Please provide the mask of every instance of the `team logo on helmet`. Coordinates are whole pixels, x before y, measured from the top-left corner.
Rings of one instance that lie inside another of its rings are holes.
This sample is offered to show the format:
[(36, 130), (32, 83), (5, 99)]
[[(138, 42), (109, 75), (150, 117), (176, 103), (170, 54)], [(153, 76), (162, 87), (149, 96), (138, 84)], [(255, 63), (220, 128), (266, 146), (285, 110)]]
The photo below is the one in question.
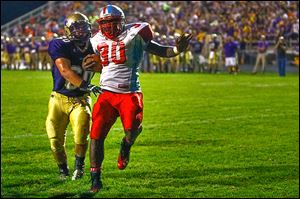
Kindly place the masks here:
[(87, 17), (83, 14), (79, 12), (75, 12), (67, 17), (64, 24), (65, 24), (64, 29), (65, 27), (65, 33), (68, 38), (72, 41), (76, 41), (80, 42), (85, 43), (88, 41), (91, 36), (91, 25)]

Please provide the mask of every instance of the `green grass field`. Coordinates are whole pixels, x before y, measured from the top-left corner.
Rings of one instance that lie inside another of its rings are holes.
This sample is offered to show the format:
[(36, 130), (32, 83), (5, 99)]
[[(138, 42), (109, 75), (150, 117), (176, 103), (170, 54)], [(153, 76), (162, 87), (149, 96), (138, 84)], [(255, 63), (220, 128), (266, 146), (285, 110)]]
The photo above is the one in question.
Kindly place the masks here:
[[(119, 118), (106, 139), (103, 177), (104, 189), (94, 196), (86, 194), (90, 187), (89, 176), (89, 157), (86, 158), (86, 174), (82, 180), (59, 182), (57, 168), (50, 150), (50, 144), (46, 135), (45, 124), (49, 96), (52, 88), (51, 72), (33, 71), (5, 71), (1, 70), (1, 197), (88, 197), (107, 198), (130, 197), (136, 198), (165, 197), (186, 198), (190, 197), (247, 198), (299, 198), (299, 74), (288, 74), (283, 79), (274, 73), (252, 76), (248, 74), (240, 74), (236, 76), (225, 74), (212, 75), (206, 74), (141, 74), (141, 82), (144, 95), (144, 130), (132, 148), (131, 160), (127, 168), (121, 171), (116, 167), (120, 141), (123, 136), (122, 127)], [(74, 166), (73, 135), (71, 128), (68, 128), (67, 147), (69, 165), (72, 171)], [(93, 82), (98, 83), (99, 74), (94, 77)], [(97, 100), (93, 96), (93, 103)]]

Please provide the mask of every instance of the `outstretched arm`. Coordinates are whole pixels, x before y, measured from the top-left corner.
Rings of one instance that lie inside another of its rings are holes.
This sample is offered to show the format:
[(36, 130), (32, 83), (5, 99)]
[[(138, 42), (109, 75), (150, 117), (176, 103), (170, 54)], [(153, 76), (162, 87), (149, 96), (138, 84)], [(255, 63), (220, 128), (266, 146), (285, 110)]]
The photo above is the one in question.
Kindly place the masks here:
[(150, 53), (157, 55), (161, 57), (166, 57), (168, 58), (173, 57), (179, 54), (184, 51), (185, 51), (189, 44), (190, 39), (191, 41), (192, 35), (190, 34), (183, 34), (178, 38), (176, 40), (176, 46), (168, 46), (162, 45), (152, 40), (149, 43), (146, 49), (145, 50)]

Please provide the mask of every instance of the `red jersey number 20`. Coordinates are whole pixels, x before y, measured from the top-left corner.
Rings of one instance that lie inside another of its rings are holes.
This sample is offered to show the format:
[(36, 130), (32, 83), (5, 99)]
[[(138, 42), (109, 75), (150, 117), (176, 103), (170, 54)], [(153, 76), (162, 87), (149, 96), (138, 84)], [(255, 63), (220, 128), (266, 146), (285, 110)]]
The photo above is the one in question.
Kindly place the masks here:
[[(108, 44), (104, 43), (102, 43), (97, 46), (97, 50), (99, 51), (101, 58), (101, 63), (103, 67), (107, 66), (109, 64), (109, 60), (110, 60), (116, 64), (123, 64), (126, 60), (125, 49), (125, 45), (123, 41), (117, 42), (114, 41), (110, 47)], [(111, 52), (111, 54), (108, 53)], [(109, 49), (110, 48), (112, 49)]]

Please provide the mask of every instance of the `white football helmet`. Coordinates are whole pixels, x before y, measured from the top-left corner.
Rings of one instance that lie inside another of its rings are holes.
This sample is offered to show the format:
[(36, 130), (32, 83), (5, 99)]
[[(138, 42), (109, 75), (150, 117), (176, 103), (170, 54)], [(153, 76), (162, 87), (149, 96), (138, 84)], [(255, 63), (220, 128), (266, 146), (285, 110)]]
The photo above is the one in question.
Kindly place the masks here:
[(125, 17), (124, 13), (120, 7), (113, 5), (109, 5), (104, 7), (103, 7), (100, 12), (99, 19), (96, 21), (98, 22), (101, 33), (106, 37), (113, 40), (117, 38), (124, 30), (125, 24)]

